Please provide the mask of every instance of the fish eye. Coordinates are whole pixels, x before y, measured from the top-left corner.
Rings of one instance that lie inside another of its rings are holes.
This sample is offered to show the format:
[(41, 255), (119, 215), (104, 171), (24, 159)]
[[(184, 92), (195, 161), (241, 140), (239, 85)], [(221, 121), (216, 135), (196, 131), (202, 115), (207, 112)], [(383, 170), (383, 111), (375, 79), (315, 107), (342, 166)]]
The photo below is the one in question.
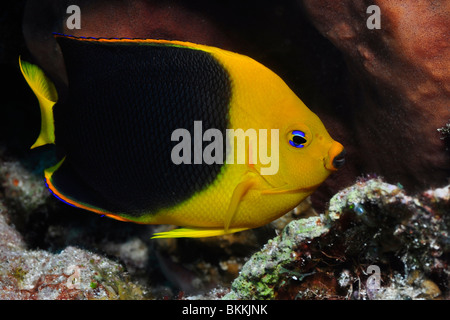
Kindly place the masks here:
[(299, 130), (295, 130), (291, 132), (289, 141), (290, 145), (296, 148), (303, 148), (307, 142), (306, 137), (305, 139), (306, 134), (302, 131)]

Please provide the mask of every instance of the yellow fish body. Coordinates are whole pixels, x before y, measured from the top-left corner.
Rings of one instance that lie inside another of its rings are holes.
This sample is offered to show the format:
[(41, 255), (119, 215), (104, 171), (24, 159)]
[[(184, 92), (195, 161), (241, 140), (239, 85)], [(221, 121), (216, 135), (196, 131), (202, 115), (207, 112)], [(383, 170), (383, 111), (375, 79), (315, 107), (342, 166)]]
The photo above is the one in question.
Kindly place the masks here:
[(321, 122), (275, 73), (249, 57), (217, 48), (185, 42), (160, 40), (77, 38), (57, 35), (64, 56), (69, 80), (68, 101), (57, 102), (57, 91), (38, 67), (21, 61), (22, 73), (39, 99), (42, 118), (41, 134), (33, 147), (52, 142), (66, 155), (59, 163), (45, 172), (46, 181), (53, 194), (68, 204), (120, 220), (146, 224), (173, 224), (184, 228), (155, 234), (153, 238), (172, 237), (202, 237), (222, 235), (262, 226), (290, 211), (313, 192), (329, 175), (343, 164), (344, 147), (332, 139)]

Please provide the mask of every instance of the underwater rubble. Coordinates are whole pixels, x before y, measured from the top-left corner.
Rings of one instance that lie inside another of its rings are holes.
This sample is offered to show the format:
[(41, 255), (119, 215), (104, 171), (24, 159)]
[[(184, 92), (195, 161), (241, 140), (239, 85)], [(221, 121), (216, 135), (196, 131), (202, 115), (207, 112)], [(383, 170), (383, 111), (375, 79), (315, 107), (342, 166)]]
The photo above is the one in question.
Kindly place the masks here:
[(327, 213), (318, 216), (293, 221), (286, 226), (282, 233), (270, 241), (244, 265), (238, 278), (232, 283), (231, 290), (223, 299), (428, 299), (449, 298), (449, 289), (450, 270), (448, 264), (450, 244), (449, 232), (450, 192), (449, 187), (426, 191), (418, 197), (408, 196), (400, 185), (391, 185), (378, 178), (360, 180), (354, 185), (341, 191), (332, 198)]
[(68, 247), (56, 254), (43, 250), (28, 250), (21, 236), (12, 226), (7, 223), (5, 214), (7, 210), (2, 202), (0, 204), (0, 300), (46, 300), (87, 299), (144, 299), (148, 293), (137, 284), (132, 282), (124, 271), (122, 265), (100, 255), (74, 247)]

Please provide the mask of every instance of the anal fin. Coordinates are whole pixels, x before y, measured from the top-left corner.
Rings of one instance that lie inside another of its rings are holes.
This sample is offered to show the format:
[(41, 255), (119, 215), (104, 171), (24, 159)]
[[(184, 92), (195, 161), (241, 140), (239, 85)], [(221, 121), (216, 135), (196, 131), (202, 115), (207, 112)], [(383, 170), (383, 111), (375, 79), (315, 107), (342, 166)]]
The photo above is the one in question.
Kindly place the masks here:
[(130, 221), (121, 217), (107, 209), (107, 205), (103, 199), (79, 177), (68, 162), (66, 162), (64, 157), (59, 163), (52, 167), (45, 170), (45, 178), (48, 187), (55, 197), (69, 205), (110, 217), (122, 221)]
[(233, 228), (226, 230), (222, 228), (180, 228), (165, 232), (154, 233), (151, 239), (170, 238), (194, 238), (211, 237), (224, 235), (242, 231), (249, 229), (247, 228)]

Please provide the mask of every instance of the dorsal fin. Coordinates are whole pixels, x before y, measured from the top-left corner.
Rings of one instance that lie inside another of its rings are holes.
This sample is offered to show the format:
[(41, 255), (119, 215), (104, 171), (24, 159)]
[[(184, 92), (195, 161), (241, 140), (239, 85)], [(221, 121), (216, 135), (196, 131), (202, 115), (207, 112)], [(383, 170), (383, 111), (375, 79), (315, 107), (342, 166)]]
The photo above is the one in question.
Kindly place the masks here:
[(55, 139), (54, 133), (53, 108), (58, 99), (58, 95), (54, 85), (46, 76), (42, 70), (37, 66), (22, 60), (19, 56), (19, 61), (20, 69), (25, 79), (36, 96), (39, 102), (41, 114), (41, 130), (38, 138), (31, 148), (33, 148), (47, 144), (54, 143)]

